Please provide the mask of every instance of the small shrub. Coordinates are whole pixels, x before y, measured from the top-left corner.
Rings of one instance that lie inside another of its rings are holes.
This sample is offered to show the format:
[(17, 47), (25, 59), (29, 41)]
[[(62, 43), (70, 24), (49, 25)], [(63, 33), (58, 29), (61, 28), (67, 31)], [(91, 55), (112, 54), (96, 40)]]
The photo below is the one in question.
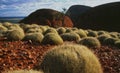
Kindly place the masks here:
[(26, 35), (23, 40), (27, 41), (30, 40), (33, 42), (36, 42), (41, 43), (44, 37), (42, 33), (30, 33), (26, 34)]
[(63, 40), (62, 39), (58, 34), (54, 33), (49, 33), (45, 35), (42, 41), (42, 44), (45, 44), (43, 45), (47, 44), (56, 45), (63, 44)]
[(25, 35), (23, 31), (24, 30), (15, 29), (17, 30), (13, 29), (15, 30), (8, 30), (6, 33), (7, 40), (15, 41), (22, 40), (23, 39)]
[(108, 34), (104, 34), (97, 37), (98, 41), (99, 40), (102, 45), (103, 43), (106, 38), (108, 38), (112, 37)]
[(66, 28), (66, 33), (74, 32), (73, 31), (73, 30), (69, 28)]
[(103, 35), (107, 33), (104, 31), (98, 31), (97, 34), (99, 35)]
[(2, 25), (0, 25), (0, 32), (3, 31), (7, 31), (8, 29)]
[(70, 29), (73, 31), (77, 31), (79, 29), (75, 27), (74, 27)]
[(15, 24), (11, 25), (7, 28), (10, 30), (18, 29), (23, 30), (19, 25), (20, 24)]
[(109, 33), (110, 36), (114, 38), (119, 38), (118, 35), (118, 33), (116, 32), (113, 32)]
[(2, 73), (44, 73), (41, 71), (29, 70), (14, 70), (12, 71), (6, 71)]
[(80, 29), (80, 30), (74, 32), (76, 33), (82, 38), (87, 37), (87, 34), (83, 31), (85, 30)]
[(66, 32), (66, 29), (63, 27), (59, 27), (58, 29), (57, 27), (57, 32), (60, 34), (62, 34)]
[(64, 33), (60, 35), (64, 41), (79, 41), (80, 39), (79, 35), (73, 32), (69, 33)]
[(3, 25), (4, 26), (8, 28), (10, 25), (14, 25), (13, 24), (8, 22), (4, 22)]
[(115, 42), (115, 46), (119, 48), (120, 50), (120, 40)]
[(73, 44), (69, 45), (65, 44), (66, 45), (58, 46), (56, 47), (51, 50), (50, 50), (46, 53), (42, 62), (39, 66), (38, 64), (39, 69), (41, 69), (46, 73), (103, 73), (102, 70), (102, 69), (97, 57), (86, 47), (81, 45), (77, 45)]
[(115, 43), (118, 39), (110, 37), (111, 38), (106, 38), (103, 42), (104, 45), (115, 45)]
[(28, 33), (34, 33), (39, 32), (37, 33), (42, 33), (42, 30), (38, 28), (34, 28), (36, 29), (29, 29), (25, 32)]
[(97, 37), (98, 36), (96, 31), (89, 31), (87, 35), (87, 36), (92, 37)]
[(79, 41), (79, 44), (86, 45), (84, 46), (91, 47), (100, 47), (101, 45), (98, 39), (94, 37), (86, 37), (82, 39)]
[(59, 33), (55, 30), (57, 29), (52, 28), (48, 28), (44, 33), (44, 35), (48, 33), (54, 33), (58, 34)]

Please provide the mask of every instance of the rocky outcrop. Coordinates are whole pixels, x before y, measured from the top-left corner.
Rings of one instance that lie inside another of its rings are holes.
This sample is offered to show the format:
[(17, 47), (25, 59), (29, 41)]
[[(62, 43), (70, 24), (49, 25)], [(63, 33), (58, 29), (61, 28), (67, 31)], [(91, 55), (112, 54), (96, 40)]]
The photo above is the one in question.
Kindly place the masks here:
[(102, 30), (111, 31), (115, 31), (120, 32), (120, 2), (113, 2), (115, 3), (110, 3), (97, 6), (91, 9), (83, 14), (79, 17), (79, 21), (78, 19), (76, 26), (77, 24), (77, 27), (87, 29)]
[[(79, 17), (84, 13), (90, 9), (92, 8), (92, 7), (81, 5), (74, 5), (70, 7), (66, 13), (66, 15), (68, 15), (71, 19), (74, 24), (76, 24), (76, 22), (77, 22)], [(74, 25), (75, 27), (77, 26), (75, 25)]]
[(27, 17), (20, 21), (20, 23), (33, 24), (44, 25), (48, 25), (53, 27), (57, 27), (61, 26), (66, 27), (72, 27), (73, 25), (73, 24), (70, 18), (62, 13), (55, 10), (49, 9), (40, 9), (32, 13)]

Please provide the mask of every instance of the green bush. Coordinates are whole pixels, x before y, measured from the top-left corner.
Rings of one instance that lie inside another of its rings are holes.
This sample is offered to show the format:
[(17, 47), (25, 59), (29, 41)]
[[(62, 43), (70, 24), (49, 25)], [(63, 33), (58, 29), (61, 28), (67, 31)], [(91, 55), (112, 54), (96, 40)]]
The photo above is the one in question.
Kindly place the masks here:
[(8, 30), (5, 26), (1, 25), (0, 26), (0, 32), (3, 31), (7, 31)]
[(97, 34), (99, 35), (103, 35), (107, 33), (104, 31), (98, 31)]
[(71, 33), (64, 33), (60, 35), (64, 41), (76, 41), (76, 42), (80, 40), (80, 38), (78, 34), (73, 32), (69, 32)]
[(46, 73), (103, 73), (101, 67), (100, 63), (99, 62), (97, 57), (86, 47), (81, 45), (77, 45), (73, 44), (69, 45), (65, 44), (66, 45), (58, 46), (56, 47), (51, 50), (50, 50), (46, 53), (42, 62), (39, 66), (38, 64), (38, 68), (43, 70)]
[(79, 44), (86, 45), (84, 46), (91, 47), (100, 47), (101, 45), (98, 39), (94, 37), (86, 37), (82, 39), (79, 41)]
[(108, 34), (104, 34), (97, 37), (97, 38), (100, 42), (101, 44), (105, 44), (103, 43), (106, 38), (110, 38), (111, 36)]
[(115, 42), (115, 46), (119, 48), (120, 50), (120, 40)]
[(44, 35), (48, 33), (54, 33), (58, 34), (57, 30), (53, 28), (48, 28), (44, 33)]
[(96, 31), (89, 31), (87, 35), (87, 36), (92, 37), (97, 37), (98, 36)]
[(115, 43), (118, 39), (110, 37), (111, 38), (106, 38), (103, 42), (104, 45), (115, 45)]
[(4, 26), (8, 28), (10, 25), (14, 25), (12, 23), (8, 22), (4, 22), (3, 25)]
[(37, 28), (33, 29), (29, 29), (25, 32), (28, 33), (34, 33), (39, 32), (37, 33), (42, 33), (42, 30), (40, 28)]
[(7, 40), (14, 41), (22, 40), (23, 39), (25, 35), (23, 30), (15, 29), (11, 30), (8, 30), (5, 35), (7, 38)]
[(76, 33), (82, 38), (87, 37), (87, 34), (83, 31), (85, 30), (80, 29), (80, 30), (74, 32)]
[(54, 33), (49, 33), (45, 35), (42, 41), (42, 44), (46, 45), (47, 44), (56, 45), (63, 44), (63, 40), (62, 39), (58, 34)]
[(66, 28), (66, 33), (74, 32), (73, 31), (73, 30), (69, 28)]
[(45, 73), (41, 71), (29, 70), (14, 70), (12, 71), (6, 71), (2, 73)]
[(119, 38), (118, 35), (118, 33), (116, 32), (113, 32), (109, 33), (110, 36), (114, 38)]
[(30, 33), (26, 34), (23, 40), (27, 41), (30, 40), (33, 42), (36, 42), (41, 43), (44, 37), (42, 33)]
[(62, 34), (66, 32), (66, 29), (63, 27), (59, 27), (58, 29), (57, 27), (57, 32), (60, 34)]

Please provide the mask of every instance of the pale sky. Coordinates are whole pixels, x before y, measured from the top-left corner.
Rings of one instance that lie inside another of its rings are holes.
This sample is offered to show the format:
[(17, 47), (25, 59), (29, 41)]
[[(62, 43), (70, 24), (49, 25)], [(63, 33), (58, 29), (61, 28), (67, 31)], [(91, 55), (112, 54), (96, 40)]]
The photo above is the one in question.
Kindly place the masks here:
[(48, 8), (60, 11), (62, 11), (62, 8), (67, 8), (67, 9), (72, 5), (84, 5), (91, 6), (91, 7), (107, 3), (114, 2), (120, 2), (120, 0), (0, 0), (0, 17), (7, 16), (26, 16), (38, 9), (44, 8)]

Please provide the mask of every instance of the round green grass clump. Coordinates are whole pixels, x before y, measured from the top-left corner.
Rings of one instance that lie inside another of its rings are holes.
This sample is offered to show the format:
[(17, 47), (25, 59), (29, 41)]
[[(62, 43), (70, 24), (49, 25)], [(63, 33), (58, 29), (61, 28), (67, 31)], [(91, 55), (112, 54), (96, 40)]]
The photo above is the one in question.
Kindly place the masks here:
[(103, 34), (97, 37), (97, 38), (100, 42), (101, 44), (105, 44), (103, 43), (106, 38), (110, 38), (111, 36), (108, 34)]
[(10, 25), (14, 25), (12, 23), (8, 22), (4, 22), (3, 25), (4, 26), (8, 28)]
[(26, 34), (23, 40), (26, 41), (32, 40), (30, 41), (35, 42), (41, 43), (44, 37), (42, 33), (29, 33), (27, 34)]
[(70, 28), (66, 28), (66, 32), (64, 33), (69, 33), (74, 31)]
[(57, 27), (57, 32), (60, 34), (62, 34), (66, 32), (66, 29), (63, 27), (59, 27), (58, 29)]
[(45, 73), (41, 71), (31, 70), (14, 70), (12, 71), (6, 71), (2, 73)]
[(0, 26), (0, 32), (5, 31), (9, 30), (5, 27), (6, 26), (1, 25)]
[(115, 45), (115, 43), (118, 39), (110, 37), (111, 38), (106, 38), (103, 42), (104, 45)]
[(33, 29), (29, 29), (25, 32), (28, 33), (34, 33), (39, 32), (37, 33), (42, 33), (42, 30), (40, 28), (37, 28)]
[(118, 33), (116, 32), (113, 32), (109, 33), (110, 36), (114, 38), (119, 38), (118, 35)]
[(54, 33), (58, 34), (57, 30), (53, 28), (48, 28), (44, 33), (44, 35), (48, 33)]
[(106, 32), (101, 30), (102, 31), (98, 31), (97, 33), (98, 35), (102, 35), (106, 34)]
[(96, 31), (89, 31), (87, 35), (87, 36), (92, 37), (97, 37), (98, 35)]
[(119, 40), (115, 42), (115, 46), (119, 48), (120, 50), (120, 40)]
[(64, 33), (60, 35), (64, 41), (76, 41), (76, 42), (80, 40), (80, 36), (76, 33), (72, 32), (68, 33)]
[(42, 62), (39, 66), (38, 64), (38, 69), (42, 69), (45, 73), (103, 73), (102, 70), (100, 63), (98, 60), (98, 59), (87, 47), (80, 45), (70, 44), (72, 45), (64, 44), (66, 45), (58, 46), (56, 47), (51, 50), (50, 50), (46, 53)]
[(77, 33), (80, 37), (81, 38), (87, 37), (87, 34), (84, 32), (85, 31), (81, 29), (77, 31), (74, 32)]
[(62, 39), (58, 34), (54, 33), (49, 33), (45, 35), (42, 41), (42, 44), (47, 45), (45, 44), (56, 45), (63, 44), (63, 40)]
[(14, 41), (18, 41), (23, 39), (25, 35), (24, 32), (24, 31), (17, 29), (13, 29), (15, 30), (8, 30), (5, 35), (7, 38), (7, 40)]
[(86, 45), (84, 46), (91, 47), (100, 47), (101, 45), (98, 39), (94, 37), (86, 37), (82, 39), (79, 41), (79, 44)]

